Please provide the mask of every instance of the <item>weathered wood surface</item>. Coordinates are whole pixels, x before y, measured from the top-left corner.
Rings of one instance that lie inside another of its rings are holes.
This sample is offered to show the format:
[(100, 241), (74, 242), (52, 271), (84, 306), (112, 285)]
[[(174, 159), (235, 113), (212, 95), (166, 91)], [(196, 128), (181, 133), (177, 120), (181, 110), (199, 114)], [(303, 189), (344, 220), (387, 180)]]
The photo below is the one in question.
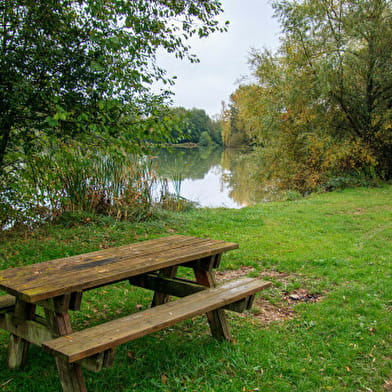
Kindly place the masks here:
[(7, 314), (0, 315), (0, 328), (9, 332), (14, 335), (19, 337), (30, 343), (41, 346), (42, 342), (47, 341), (59, 335), (53, 334), (49, 329), (48, 331), (47, 325), (41, 321), (33, 320), (25, 320), (18, 322), (15, 321), (13, 314), (9, 313)]
[[(22, 337), (16, 334), (11, 333), (8, 348), (7, 362), (10, 369), (16, 369), (22, 367), (26, 364), (28, 355), (29, 346), (30, 342)], [(16, 302), (14, 311), (12, 313), (13, 319), (12, 321), (16, 327), (20, 321), (21, 325), (27, 320), (32, 320), (35, 315), (35, 305), (23, 301), (18, 299)]]
[[(155, 290), (151, 306), (154, 307), (168, 302), (170, 297), (169, 297), (168, 293), (165, 292), (158, 289), (155, 289)], [(176, 275), (178, 270), (178, 266), (173, 266), (161, 270), (158, 274), (160, 277), (167, 278), (174, 278)]]
[(14, 296), (10, 295), (4, 295), (0, 296), (0, 313), (3, 312), (8, 312), (13, 308), (15, 307), (16, 298)]
[[(51, 300), (54, 309), (48, 307), (44, 309), (48, 329), (57, 336), (62, 336), (72, 334), (73, 330), (69, 318), (68, 307), (71, 302), (72, 294), (66, 294), (66, 295), (55, 298)], [(62, 388), (64, 392), (87, 392), (87, 391), (80, 363), (69, 363), (61, 358), (57, 357), (55, 359)]]
[(15, 295), (27, 302), (36, 302), (73, 292), (78, 292), (125, 279), (134, 276), (210, 257), (239, 247), (236, 243), (178, 235), (133, 244), (50, 261), (32, 265), (0, 271), (0, 288), (11, 294)]
[(221, 286), (207, 289), (187, 297), (171, 302), (119, 319), (109, 322), (46, 342), (42, 345), (44, 349), (70, 363), (78, 361), (82, 359), (162, 329), (198, 315), (212, 311), (251, 295), (270, 286), (271, 283), (251, 278), (243, 278), (236, 281), (226, 283)]
[(154, 273), (143, 274), (143, 275), (134, 277), (129, 279), (130, 283), (133, 285), (166, 294), (178, 297), (184, 297), (206, 289), (206, 287), (198, 284), (192, 281), (175, 277), (171, 278), (163, 277), (158, 274)]
[[(184, 297), (207, 289), (207, 287), (186, 279), (178, 278), (177, 277), (171, 278), (163, 277), (155, 273), (148, 273), (130, 279), (130, 283), (133, 285), (151, 290), (177, 297)], [(224, 307), (225, 310), (229, 310), (241, 313), (251, 308), (253, 302), (254, 296), (250, 296), (239, 301), (229, 304)]]
[[(219, 340), (224, 340), (231, 341), (231, 335), (229, 326), (227, 322), (226, 315), (222, 308), (218, 308), (211, 311), (207, 312), (207, 317), (209, 324), (212, 336)], [(211, 288), (216, 286), (215, 276), (212, 270), (214, 261), (216, 257), (211, 257), (209, 265), (207, 269), (200, 267), (200, 265), (196, 265), (193, 267), (197, 283)], [(229, 301), (232, 302), (237, 302), (235, 301)]]
[(78, 362), (82, 367), (90, 371), (97, 373), (104, 368), (108, 368), (113, 366), (114, 362), (115, 354), (115, 348), (113, 348), (86, 358)]

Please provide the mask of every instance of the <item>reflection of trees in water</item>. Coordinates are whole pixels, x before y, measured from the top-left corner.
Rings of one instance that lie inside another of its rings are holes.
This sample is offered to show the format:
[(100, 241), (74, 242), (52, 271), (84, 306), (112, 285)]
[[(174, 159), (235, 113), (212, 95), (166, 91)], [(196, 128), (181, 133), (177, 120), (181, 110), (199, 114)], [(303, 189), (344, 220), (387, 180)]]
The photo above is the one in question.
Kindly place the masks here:
[(175, 180), (188, 178), (194, 180), (203, 178), (207, 174), (211, 167), (219, 164), (222, 152), (222, 149), (210, 147), (212, 148), (193, 148), (183, 149), (177, 148), (170, 150), (172, 151), (163, 150), (159, 152), (158, 157), (154, 165), (157, 171), (159, 176)]
[(225, 149), (222, 154), (221, 165), (226, 170), (226, 174), (224, 174), (224, 180), (231, 189), (230, 196), (234, 201), (243, 206), (253, 204), (262, 200), (265, 198), (265, 193), (262, 188), (262, 183), (257, 178), (256, 172), (257, 174), (258, 163), (254, 156), (248, 151), (233, 149)]
[(236, 149), (202, 148), (181, 149), (176, 148), (169, 151), (163, 150), (159, 152), (158, 157), (154, 162), (154, 166), (159, 176), (172, 181), (176, 193), (180, 193), (181, 184), (183, 180), (188, 179), (194, 180), (203, 179), (208, 172), (213, 169), (214, 173), (221, 176), (221, 192), (227, 186), (230, 190), (229, 196), (237, 203), (243, 206), (252, 204), (264, 200), (267, 196), (261, 182), (256, 175), (258, 167), (258, 160), (248, 151)]

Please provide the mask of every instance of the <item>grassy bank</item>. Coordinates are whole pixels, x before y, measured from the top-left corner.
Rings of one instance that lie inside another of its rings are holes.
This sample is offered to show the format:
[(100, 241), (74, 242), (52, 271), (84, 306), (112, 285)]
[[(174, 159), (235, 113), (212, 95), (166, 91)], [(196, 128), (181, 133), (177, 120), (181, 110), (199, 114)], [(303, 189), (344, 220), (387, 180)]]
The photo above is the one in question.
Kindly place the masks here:
[[(0, 245), (0, 269), (22, 265), (176, 233), (215, 238), (238, 242), (241, 249), (227, 253), (223, 258), (221, 268), (236, 270), (247, 265), (250, 276), (269, 275), (275, 286), (263, 295), (275, 309), (289, 309), (291, 317), (285, 320), (266, 324), (259, 321), (262, 307), (245, 316), (230, 313), (230, 321), (235, 339), (235, 343), (218, 343), (209, 336), (206, 320), (201, 317), (120, 347), (114, 367), (103, 371), (97, 375), (85, 372), (88, 389), (94, 391), (250, 391), (392, 391), (392, 185), (376, 189), (357, 189), (319, 195), (293, 202), (263, 204), (238, 210), (220, 209), (201, 209), (179, 215), (166, 215), (159, 220), (136, 224), (84, 216), (76, 224), (69, 220), (57, 225), (44, 227), (32, 233), (10, 233), (2, 237)], [(85, 294), (82, 312), (75, 312), (73, 321), (78, 329), (149, 305), (150, 293), (121, 284)], [(0, 372), (0, 390), (18, 392), (58, 391), (60, 387), (53, 358), (32, 346), (30, 360), (24, 371), (10, 371), (2, 366)], [(290, 293), (304, 292), (313, 295), (318, 301), (289, 301)], [(7, 334), (0, 331), (0, 363), (5, 364)]]

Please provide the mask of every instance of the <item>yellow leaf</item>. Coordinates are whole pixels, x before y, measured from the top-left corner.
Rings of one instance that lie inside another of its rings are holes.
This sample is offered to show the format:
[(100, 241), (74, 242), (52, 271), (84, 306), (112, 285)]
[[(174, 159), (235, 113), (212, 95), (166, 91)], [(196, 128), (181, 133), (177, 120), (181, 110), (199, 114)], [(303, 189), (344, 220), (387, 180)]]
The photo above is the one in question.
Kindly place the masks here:
[(161, 376), (161, 380), (162, 384), (166, 385), (168, 380), (168, 376), (166, 374), (162, 374)]

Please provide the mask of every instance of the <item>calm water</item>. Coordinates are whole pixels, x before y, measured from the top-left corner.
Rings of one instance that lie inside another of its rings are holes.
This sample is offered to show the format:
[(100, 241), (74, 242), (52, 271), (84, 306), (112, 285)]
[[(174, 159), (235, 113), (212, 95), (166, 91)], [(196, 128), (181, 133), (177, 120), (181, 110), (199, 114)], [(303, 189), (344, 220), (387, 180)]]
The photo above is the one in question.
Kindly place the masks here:
[(205, 148), (179, 149), (177, 148), (172, 151), (161, 150), (154, 162), (154, 166), (161, 178), (167, 178), (171, 192), (192, 201), (196, 202), (203, 207), (217, 207), (240, 208), (263, 200), (263, 195), (255, 177), (255, 164), (246, 152), (231, 149)]

